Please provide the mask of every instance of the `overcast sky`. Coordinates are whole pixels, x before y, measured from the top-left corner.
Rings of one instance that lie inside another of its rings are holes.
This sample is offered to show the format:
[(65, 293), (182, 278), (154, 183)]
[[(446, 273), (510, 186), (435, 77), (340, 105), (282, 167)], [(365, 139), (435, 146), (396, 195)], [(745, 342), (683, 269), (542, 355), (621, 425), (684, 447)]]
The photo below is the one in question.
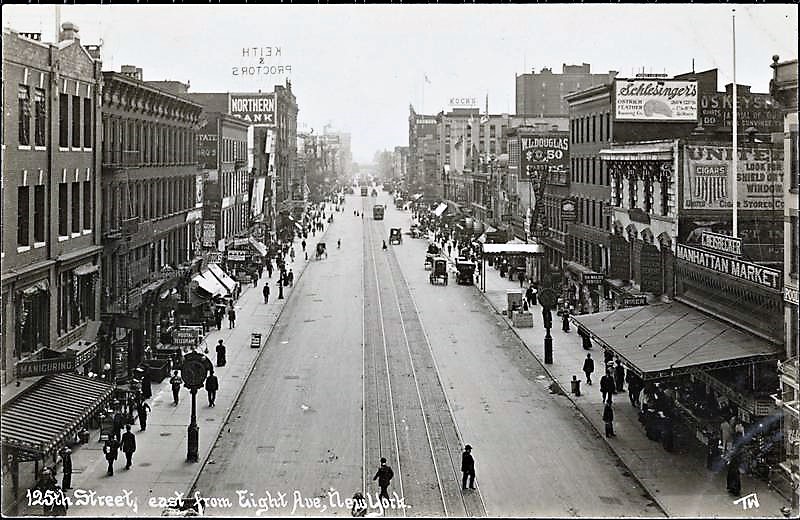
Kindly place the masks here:
[[(419, 112), (434, 113), (447, 108), (450, 97), (477, 97), (482, 109), (488, 92), (490, 113), (514, 112), (515, 75), (548, 66), (560, 73), (562, 64), (589, 63), (595, 74), (617, 69), (624, 78), (641, 69), (673, 75), (691, 71), (693, 58), (697, 71), (718, 67), (720, 87), (732, 81), (731, 7), (736, 7), (737, 81), (752, 86), (754, 92), (768, 92), (771, 56), (778, 53), (782, 60), (797, 58), (798, 21), (795, 5), (561, 5), (355, 5), (257, 6), (253, 5), (123, 6), (61, 6), (61, 21), (78, 23), (83, 44), (103, 43), (104, 70), (117, 70), (125, 63), (143, 68), (145, 80), (169, 80), (191, 81), (191, 92), (271, 90), (284, 81), (284, 75), (232, 76), (234, 66), (257, 65), (256, 59), (242, 57), (243, 47), (281, 47), (281, 56), (265, 57), (265, 65), (291, 65), (291, 82), (300, 108), (298, 124), (319, 131), (329, 121), (335, 129), (351, 132), (354, 161), (370, 162), (375, 151), (408, 144), (407, 123), (409, 102)], [(55, 6), (2, 6), (3, 25), (19, 31), (43, 32), (43, 40), (54, 41)]]

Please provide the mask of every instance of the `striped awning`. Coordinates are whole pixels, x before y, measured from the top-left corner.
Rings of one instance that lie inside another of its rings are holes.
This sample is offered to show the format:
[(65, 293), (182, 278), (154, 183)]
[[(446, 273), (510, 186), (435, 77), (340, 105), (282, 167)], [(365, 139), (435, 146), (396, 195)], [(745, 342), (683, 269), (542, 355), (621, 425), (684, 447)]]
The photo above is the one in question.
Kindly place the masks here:
[(236, 285), (236, 283), (218, 264), (214, 263), (208, 263), (208, 270), (218, 281), (222, 283), (229, 292), (229, 293), (233, 291)]
[(37, 458), (42, 458), (60, 445), (89, 419), (112, 395), (113, 387), (105, 382), (79, 375), (66, 373), (48, 376), (35, 383), (32, 387), (9, 402), (2, 410), (2, 444), (4, 449), (17, 449), (27, 452)]

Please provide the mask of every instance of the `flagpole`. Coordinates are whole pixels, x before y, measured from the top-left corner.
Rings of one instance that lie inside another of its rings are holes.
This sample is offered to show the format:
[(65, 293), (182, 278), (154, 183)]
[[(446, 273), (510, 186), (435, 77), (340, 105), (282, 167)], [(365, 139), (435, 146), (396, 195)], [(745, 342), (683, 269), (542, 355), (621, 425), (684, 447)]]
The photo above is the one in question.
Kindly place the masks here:
[(424, 74), (422, 85), (422, 102), (421, 104), (422, 114), (425, 114), (424, 103), (424, 97), (425, 83), (426, 83), (425, 79), (426, 75)]
[(732, 200), (733, 204), (732, 225), (732, 233), (734, 238), (738, 238), (738, 113), (737, 108), (738, 104), (736, 72), (736, 49), (735, 26), (735, 9), (733, 9), (732, 20), (733, 60), (733, 84), (732, 95), (733, 99), (732, 128), (732, 145), (733, 149), (732, 168), (733, 181), (732, 182)]

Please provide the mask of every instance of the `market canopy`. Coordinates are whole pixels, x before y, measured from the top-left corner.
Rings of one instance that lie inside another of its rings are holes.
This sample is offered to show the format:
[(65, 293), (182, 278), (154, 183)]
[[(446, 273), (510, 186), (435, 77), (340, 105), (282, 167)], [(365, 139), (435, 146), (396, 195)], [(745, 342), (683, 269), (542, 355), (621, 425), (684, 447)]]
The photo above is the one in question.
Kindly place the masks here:
[(448, 207), (447, 203), (441, 202), (433, 212), (436, 217), (441, 217), (441, 216)]
[(540, 244), (530, 244), (500, 243), (502, 244), (483, 243), (482, 248), (484, 254), (524, 255), (539, 255), (544, 254), (544, 247)]
[(263, 243), (256, 239), (251, 236), (247, 238), (249, 243), (262, 257), (267, 255), (267, 247)]
[(2, 408), (2, 444), (4, 449), (16, 449), (20, 455), (20, 460), (39, 460), (61, 445), (97, 411), (112, 395), (113, 387), (104, 382), (76, 374), (64, 373), (45, 377), (34, 384), (31, 388), (15, 397)]
[(743, 365), (776, 358), (780, 355), (779, 349), (769, 341), (719, 320), (680, 302), (620, 309), (615, 311), (576, 316), (572, 318), (577, 324), (581, 333), (586, 334), (617, 355), (645, 380), (674, 376), (689, 372), (693, 367), (702, 367), (710, 370)]
[(236, 285), (236, 283), (218, 264), (214, 263), (210, 263), (208, 266), (208, 271), (227, 289), (229, 293), (233, 291)]
[(199, 288), (208, 293), (211, 297), (220, 296), (228, 294), (228, 291), (224, 285), (212, 274), (208, 271), (204, 271), (203, 273), (199, 273), (193, 277), (192, 281), (197, 282)]

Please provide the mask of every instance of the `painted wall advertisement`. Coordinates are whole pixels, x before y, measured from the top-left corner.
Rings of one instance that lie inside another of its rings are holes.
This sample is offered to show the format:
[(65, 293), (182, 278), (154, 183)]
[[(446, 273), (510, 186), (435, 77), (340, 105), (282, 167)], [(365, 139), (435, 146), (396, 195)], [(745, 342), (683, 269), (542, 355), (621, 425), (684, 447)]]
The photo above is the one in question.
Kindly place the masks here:
[(216, 242), (216, 222), (212, 220), (204, 220), (203, 223), (203, 228), (202, 243), (203, 247), (213, 248)]
[(529, 180), (547, 175), (547, 183), (552, 184), (567, 185), (569, 158), (569, 139), (568, 132), (550, 132), (531, 136), (520, 137), (521, 169), (525, 177)]
[(250, 200), (251, 206), (251, 216), (256, 217), (263, 214), (263, 206), (266, 183), (266, 177), (255, 177), (253, 184), (253, 192)]
[(199, 123), (199, 128), (197, 134), (197, 156), (199, 164), (202, 169), (217, 169), (217, 157), (218, 133), (216, 120), (210, 121), (204, 117)]
[[(783, 132), (783, 119), (779, 105), (767, 94), (746, 94), (737, 96), (738, 101), (737, 112), (738, 127), (741, 129), (754, 128), (759, 132)], [(705, 129), (722, 130), (730, 130), (732, 126), (733, 96), (726, 93), (718, 92), (704, 94), (700, 97), (699, 122)]]
[(251, 124), (255, 126), (275, 126), (276, 99), (274, 93), (265, 93), (263, 94), (230, 94), (230, 113), (235, 116), (239, 117)]
[[(729, 211), (733, 208), (732, 193), (732, 148), (720, 146), (694, 146), (686, 145), (685, 150), (685, 170), (683, 186), (683, 209), (692, 210), (714, 210)], [(781, 150), (766, 147), (758, 148), (739, 148), (738, 155), (737, 173), (738, 202), (739, 210), (783, 210), (783, 159)]]
[(698, 93), (696, 81), (649, 79), (621, 79), (615, 81), (615, 120), (620, 121), (660, 121), (683, 122), (697, 121), (698, 115)]

